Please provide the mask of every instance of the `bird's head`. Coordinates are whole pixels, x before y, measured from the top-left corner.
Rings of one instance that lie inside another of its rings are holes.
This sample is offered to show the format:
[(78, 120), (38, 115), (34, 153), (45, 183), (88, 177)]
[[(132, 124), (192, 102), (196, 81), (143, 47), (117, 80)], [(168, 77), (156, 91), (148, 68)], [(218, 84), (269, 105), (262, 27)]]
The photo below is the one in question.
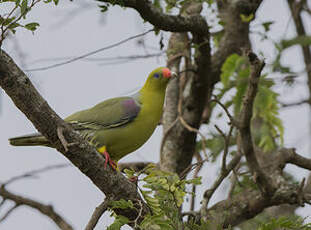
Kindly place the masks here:
[(147, 89), (148, 90), (161, 90), (165, 91), (167, 84), (171, 78), (175, 76), (176, 74), (166, 67), (159, 67), (151, 72), (149, 75), (143, 88)]

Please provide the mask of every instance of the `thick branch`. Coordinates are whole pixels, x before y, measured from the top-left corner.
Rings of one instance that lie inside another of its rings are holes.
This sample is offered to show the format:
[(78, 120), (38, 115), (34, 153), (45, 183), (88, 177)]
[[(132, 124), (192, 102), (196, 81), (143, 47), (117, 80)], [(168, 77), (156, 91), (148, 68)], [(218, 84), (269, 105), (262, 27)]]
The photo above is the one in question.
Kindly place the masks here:
[[(197, 132), (192, 132), (198, 129), (200, 125), (208, 87), (208, 77), (210, 66), (210, 52), (209, 35), (208, 33), (204, 36), (192, 32), (193, 38), (193, 43), (197, 45), (195, 57), (195, 62), (194, 71), (185, 71), (180, 77), (178, 82), (171, 83), (172, 87), (168, 87), (167, 96), (167, 105), (164, 112), (163, 121), (165, 134), (169, 129), (169, 134), (165, 136), (161, 156), (161, 169), (175, 172), (180, 175), (191, 163), (195, 151), (195, 147)], [(168, 50), (169, 55), (173, 52), (177, 52), (182, 53), (185, 58), (185, 69), (192, 68), (191, 59), (191, 55), (188, 36), (185, 32), (184, 34), (173, 34), (171, 38), (171, 45)], [(194, 2), (190, 2), (184, 5), (181, 14), (188, 18), (194, 15), (199, 15), (202, 9), (202, 4)], [(179, 66), (180, 59), (172, 64)], [(184, 122), (181, 122), (180, 116)], [(173, 128), (170, 124), (174, 124)], [(177, 122), (174, 121), (178, 118)]]
[[(85, 141), (54, 112), (34, 87), (28, 78), (5, 52), (1, 49), (0, 54), (0, 85), (12, 99), (15, 104), (27, 117), (34, 125), (55, 147), (59, 151), (67, 158), (87, 176), (88, 176), (99, 189), (112, 199), (117, 200), (123, 198), (127, 200), (130, 199), (136, 201), (141, 199), (136, 189), (135, 185), (131, 183), (119, 173), (109, 168), (105, 169), (105, 159), (92, 147)], [(69, 143), (69, 150), (67, 153), (58, 137), (57, 130), (61, 128), (65, 141)], [(121, 214), (126, 216), (130, 219), (136, 219), (137, 213), (128, 210)]]
[(65, 230), (72, 230), (73, 228), (70, 224), (65, 221), (58, 213), (56, 213), (51, 205), (46, 205), (34, 200), (17, 195), (14, 194), (8, 191), (5, 187), (6, 186), (1, 186), (0, 189), (0, 196), (4, 199), (8, 199), (13, 201), (16, 205), (16, 207), (21, 205), (25, 205), (30, 207), (40, 212), (44, 215), (50, 218), (60, 229)]
[[(293, 183), (284, 177), (282, 170), (288, 162), (304, 168), (311, 170), (311, 160), (303, 157), (296, 153), (294, 149), (287, 149), (283, 148), (276, 153), (272, 153), (261, 159), (262, 168), (264, 168), (267, 174), (271, 175), (271, 179), (277, 188), (277, 189), (271, 196), (267, 196), (256, 189), (247, 188), (243, 191), (225, 200), (219, 202), (214, 205), (201, 215), (202, 218), (207, 219), (211, 222), (224, 228), (229, 226), (233, 227), (245, 221), (254, 217), (266, 208), (277, 205), (286, 204), (301, 206), (305, 203), (310, 203), (310, 197), (302, 190), (300, 185)], [(257, 152), (256, 154), (265, 154)]]
[(118, 1), (112, 0), (104, 0), (104, 2), (115, 4), (117, 4), (121, 6), (128, 7), (135, 9), (141, 16), (145, 20), (149, 22), (153, 25), (159, 29), (167, 31), (176, 32), (191, 32), (199, 34), (204, 35), (208, 34), (208, 27), (206, 21), (199, 15), (195, 15), (187, 17), (169, 15), (162, 12), (156, 7), (152, 3), (151, 1), (147, 0), (122, 0)]

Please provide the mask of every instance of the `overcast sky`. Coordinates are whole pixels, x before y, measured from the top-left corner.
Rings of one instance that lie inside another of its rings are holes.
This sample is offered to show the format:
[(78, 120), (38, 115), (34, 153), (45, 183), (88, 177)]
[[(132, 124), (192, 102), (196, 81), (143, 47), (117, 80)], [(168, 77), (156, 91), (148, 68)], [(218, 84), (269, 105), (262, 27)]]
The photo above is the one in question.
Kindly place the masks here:
[[(24, 70), (46, 66), (60, 62), (63, 57), (75, 57), (117, 42), (152, 28), (149, 23), (144, 24), (138, 14), (132, 10), (125, 10), (118, 7), (111, 7), (104, 16), (97, 7), (98, 1), (88, 1), (91, 5), (84, 5), (81, 9), (82, 0), (71, 2), (64, 1), (57, 6), (42, 4), (32, 10), (28, 18), (29, 22), (35, 21), (40, 23), (40, 27), (33, 36), (32, 32), (19, 30), (14, 38), (5, 42), (3, 47)], [(65, 117), (76, 111), (87, 108), (108, 98), (126, 94), (136, 89), (142, 85), (147, 75), (156, 67), (165, 65), (165, 57), (144, 59), (129, 63), (105, 65), (108, 63), (83, 60), (44, 71), (28, 72), (29, 77), (43, 96), (58, 114)], [(69, 167), (41, 174), (37, 179), (27, 179), (11, 184), (8, 188), (16, 193), (30, 197), (47, 204), (52, 204), (57, 212), (64, 216), (76, 229), (82, 229), (86, 224), (94, 209), (103, 199), (103, 195), (90, 180), (83, 175), (74, 167)], [(0, 181), (4, 181), (12, 177), (30, 170), (41, 168), (45, 166), (68, 162), (63, 156), (53, 149), (41, 147), (13, 147), (9, 145), (7, 139), (11, 137), (35, 132), (34, 127), (16, 107), (4, 92), (0, 90), (0, 122), (1, 126), (0, 139), (1, 156), (0, 161)], [(286, 147), (296, 147), (301, 154), (308, 154), (309, 130), (309, 110), (306, 105), (292, 109), (282, 110), (281, 117), (285, 122), (285, 141)], [(272, 27), (273, 32), (270, 36), (276, 41), (282, 38), (294, 36), (293, 24), (289, 21), (288, 10), (283, 0), (266, 1), (258, 11), (257, 20), (252, 23), (252, 29), (256, 31), (258, 23), (269, 21), (277, 21)], [(27, 207), (19, 207), (4, 223), (0, 224), (0, 229), (16, 229), (25, 228), (34, 230), (49, 229), (56, 229), (55, 225), (47, 218)], [(102, 58), (133, 55), (159, 53), (159, 38), (150, 33), (144, 39), (146, 47), (138, 46), (137, 39), (92, 56), (92, 58)], [(149, 141), (141, 148), (132, 154), (122, 159), (121, 162), (143, 160), (150, 160), (157, 162), (162, 131), (159, 127)], [(283, 101), (293, 101), (307, 97), (304, 85), (305, 81), (302, 77), (295, 93), (290, 89), (285, 87), (279, 82), (276, 88), (282, 96)], [(282, 61), (291, 65), (298, 71), (303, 69), (302, 59), (297, 48), (292, 48), (284, 57)], [(275, 54), (269, 42), (258, 42), (258, 38), (253, 37), (255, 51), (264, 51), (267, 64)], [(217, 165), (208, 164), (202, 174), (204, 182), (212, 182), (215, 177)], [(111, 223), (111, 218), (102, 218), (96, 229), (103, 229)], [(213, 197), (212, 204), (224, 197), (220, 191)], [(307, 175), (305, 170), (303, 174), (294, 173), (297, 179)], [(205, 184), (200, 188), (199, 199), (204, 189), (209, 185)], [(168, 40), (169, 34), (165, 33), (164, 42)], [(0, 214), (9, 208), (8, 204), (0, 212)], [(226, 188), (226, 182), (219, 190)], [(292, 166), (290, 172), (296, 172)], [(311, 28), (307, 28), (310, 34)]]

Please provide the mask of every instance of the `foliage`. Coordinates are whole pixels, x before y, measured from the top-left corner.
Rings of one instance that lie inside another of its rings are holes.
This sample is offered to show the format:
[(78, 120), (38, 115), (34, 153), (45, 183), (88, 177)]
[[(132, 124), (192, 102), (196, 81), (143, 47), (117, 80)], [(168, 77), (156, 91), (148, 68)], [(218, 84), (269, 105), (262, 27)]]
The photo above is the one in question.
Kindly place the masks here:
[[(151, 211), (140, 224), (120, 215), (112, 214), (115, 218), (114, 223), (109, 226), (107, 230), (116, 230), (127, 224), (133, 224), (140, 229), (178, 229), (193, 230), (210, 229), (208, 222), (198, 223), (195, 218), (184, 218), (181, 212), (188, 186), (201, 184), (201, 178), (189, 179), (181, 179), (176, 174), (158, 170), (151, 165), (142, 171), (137, 173), (132, 170), (124, 170), (129, 178), (134, 176), (139, 178), (142, 185), (140, 192)], [(271, 151), (283, 144), (284, 129), (278, 113), (279, 105), (277, 100), (278, 94), (273, 90), (274, 82), (267, 74), (261, 77), (257, 96), (253, 107), (252, 130), (255, 144), (265, 151)], [(244, 57), (234, 54), (227, 58), (222, 67), (221, 81), (215, 95), (232, 113), (235, 118), (239, 116), (242, 106), (243, 100), (248, 84), (248, 80), (250, 73), (250, 66)], [(33, 32), (39, 27), (38, 22), (22, 23), (30, 11), (40, 0), (1, 0), (0, 4), (6, 4), (11, 7), (8, 13), (0, 16), (0, 23), (1, 35), (0, 46), (8, 31), (15, 33), (17, 28), (23, 28)], [(277, 53), (273, 62), (271, 71), (289, 75), (294, 77), (286, 79), (292, 80), (295, 76), (291, 69), (280, 62), (284, 51), (296, 45), (307, 46), (311, 45), (311, 36), (297, 36), (290, 39), (285, 39), (273, 43)], [(263, 222), (256, 230), (273, 230), (277, 229), (292, 230), (300, 229), (305, 230), (311, 230), (311, 224), (303, 224), (304, 220), (300, 218), (292, 219), (283, 217)], [(177, 9), (181, 9), (191, 2), (205, 3), (209, 7), (215, 2), (212, 0), (153, 0), (152, 4), (162, 12), (171, 13)], [(197, 142), (197, 151), (201, 150), (205, 145), (213, 153), (212, 162), (223, 152), (225, 143), (223, 136), (212, 132), (204, 146), (201, 141)], [(246, 173), (238, 175), (238, 182), (233, 191), (233, 195), (250, 188), (258, 189), (246, 166), (245, 162), (241, 162), (241, 167), (245, 167)], [(122, 200), (110, 202), (110, 210), (123, 209), (134, 209), (139, 214), (142, 208), (130, 201)], [(108, 4), (102, 0), (98, 0), (102, 12), (107, 11), (110, 6), (117, 4), (124, 7), (123, 0), (110, 0)], [(274, 22), (267, 21), (260, 24), (263, 28), (262, 39), (269, 39), (267, 34)], [(221, 30), (211, 35), (216, 49), (225, 31)], [(240, 18), (244, 23), (248, 23), (254, 19), (254, 14), (240, 14)], [(229, 147), (236, 147), (235, 138), (232, 138)], [(58, 4), (58, 0), (45, 0), (44, 3), (51, 3)], [(215, 119), (223, 119), (223, 111), (217, 115)], [(229, 151), (232, 156), (237, 150)], [(215, 103), (211, 111), (215, 111)], [(224, 22), (219, 21), (218, 25)], [(237, 135), (233, 131), (233, 136)]]
[[(252, 131), (254, 137), (255, 143), (265, 151), (269, 151), (275, 149), (278, 145), (282, 145), (284, 131), (282, 122), (278, 116), (278, 111), (279, 107), (277, 99), (278, 94), (274, 92), (272, 88), (274, 84), (272, 80), (267, 78), (267, 74), (261, 77), (261, 78), (253, 108)], [(242, 107), (243, 97), (245, 94), (248, 84), (248, 78), (250, 74), (250, 68), (248, 63), (245, 58), (235, 54), (233, 54), (227, 58), (221, 69), (222, 70), (221, 79), (222, 86), (216, 98), (223, 99), (224, 103), (232, 107), (233, 113), (235, 117), (238, 117)]]
[[(39, 23), (36, 22), (26, 23), (27, 24), (20, 22), (26, 19), (26, 17), (30, 11), (35, 5), (41, 1), (42, 0), (3, 0), (1, 1), (0, 2), (0, 7), (9, 9), (8, 10), (8, 12), (1, 15), (0, 16), (0, 34), (1, 36), (0, 41), (0, 45), (1, 45), (8, 31), (15, 33), (18, 28), (23, 28), (30, 31), (34, 32), (38, 27)], [(46, 0), (43, 2), (48, 3), (52, 2), (56, 5), (58, 4), (59, 0)]]
[(260, 224), (262, 225), (256, 230), (273, 230), (277, 229), (288, 230), (311, 230), (311, 223), (305, 224), (304, 223), (304, 219), (303, 219), (299, 217), (291, 218), (285, 217), (281, 217), (277, 219), (272, 219), (268, 222)]
[[(204, 225), (200, 226), (191, 221), (184, 223), (181, 216), (180, 209), (184, 201), (184, 198), (187, 193), (186, 189), (188, 185), (196, 185), (201, 184), (201, 177), (193, 179), (181, 179), (176, 174), (155, 169), (155, 165), (149, 165), (142, 171), (137, 173), (132, 170), (124, 170), (129, 179), (134, 176), (141, 177), (143, 178), (139, 180), (143, 183), (142, 187), (145, 189), (140, 189), (140, 191), (151, 212), (149, 213), (139, 225), (140, 229), (159, 229), (163, 230), (180, 229), (202, 229)], [(122, 200), (117, 202), (113, 202), (111, 208), (113, 210), (117, 208), (135, 208), (131, 202)], [(116, 229), (120, 229), (121, 226), (131, 222), (129, 221), (125, 222), (125, 219), (116, 218), (114, 223), (110, 226), (109, 230)]]

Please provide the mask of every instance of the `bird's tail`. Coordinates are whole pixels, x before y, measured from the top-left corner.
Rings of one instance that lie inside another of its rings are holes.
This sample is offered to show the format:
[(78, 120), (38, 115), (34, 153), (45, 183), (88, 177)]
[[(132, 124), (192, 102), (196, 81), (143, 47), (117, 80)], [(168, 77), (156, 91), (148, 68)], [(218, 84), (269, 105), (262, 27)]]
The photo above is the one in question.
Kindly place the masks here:
[(36, 133), (34, 134), (27, 135), (16, 137), (10, 138), (9, 141), (11, 145), (16, 146), (38, 146), (36, 145), (45, 146), (50, 146), (50, 142), (40, 133)]

